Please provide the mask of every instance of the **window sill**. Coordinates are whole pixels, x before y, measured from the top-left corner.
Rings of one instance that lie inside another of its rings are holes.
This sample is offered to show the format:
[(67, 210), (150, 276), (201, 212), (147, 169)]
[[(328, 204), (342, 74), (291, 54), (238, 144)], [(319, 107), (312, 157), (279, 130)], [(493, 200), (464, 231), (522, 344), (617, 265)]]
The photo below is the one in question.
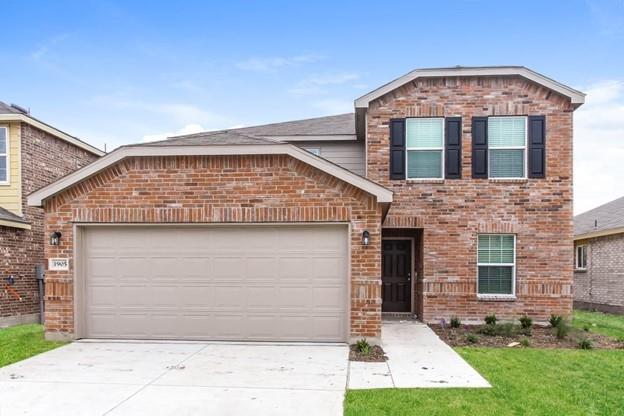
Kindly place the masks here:
[(443, 183), (446, 181), (443, 179), (423, 179), (413, 178), (409, 178), (405, 180), (409, 183)]
[(489, 178), (489, 181), (495, 183), (527, 183), (529, 179), (525, 178), (506, 178), (508, 179), (502, 178)]
[(587, 271), (587, 269), (585, 268), (578, 268), (574, 269), (574, 272), (577, 273), (586, 273)]
[(478, 294), (476, 298), (480, 301), (488, 301), (505, 302), (509, 302), (516, 301), (516, 298), (517, 299), (515, 295), (494, 295)]

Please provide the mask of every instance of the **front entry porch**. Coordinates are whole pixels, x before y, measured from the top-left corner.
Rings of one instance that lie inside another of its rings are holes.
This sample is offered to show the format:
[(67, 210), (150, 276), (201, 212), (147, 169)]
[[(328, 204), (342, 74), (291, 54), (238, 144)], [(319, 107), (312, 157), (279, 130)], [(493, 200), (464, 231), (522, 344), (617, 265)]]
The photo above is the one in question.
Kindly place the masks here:
[(383, 228), (382, 233), (382, 313), (385, 317), (392, 316), (402, 316), (407, 317), (416, 315), (421, 317), (422, 293), (422, 229), (406, 228)]

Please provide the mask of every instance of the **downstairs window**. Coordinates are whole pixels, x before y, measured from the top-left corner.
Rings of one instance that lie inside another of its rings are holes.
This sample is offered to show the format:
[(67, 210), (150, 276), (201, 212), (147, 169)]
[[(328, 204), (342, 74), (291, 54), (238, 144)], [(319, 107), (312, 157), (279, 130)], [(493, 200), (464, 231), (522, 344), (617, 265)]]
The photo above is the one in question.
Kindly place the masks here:
[(478, 237), (478, 276), (477, 287), (478, 295), (491, 296), (511, 296), (515, 295), (515, 235), (511, 234), (480, 234)]

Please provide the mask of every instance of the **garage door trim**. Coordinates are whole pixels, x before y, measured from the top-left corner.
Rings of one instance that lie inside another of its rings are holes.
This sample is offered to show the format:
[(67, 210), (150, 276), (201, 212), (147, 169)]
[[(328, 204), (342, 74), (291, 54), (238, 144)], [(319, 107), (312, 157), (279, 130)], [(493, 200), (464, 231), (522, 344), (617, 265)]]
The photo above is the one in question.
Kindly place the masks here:
[(345, 226), (347, 242), (346, 246), (347, 256), (345, 302), (345, 329), (344, 340), (348, 340), (350, 335), (351, 297), (351, 234), (352, 228), (350, 222), (294, 222), (268, 223), (263, 223), (77, 223), (73, 225), (74, 235), (73, 253), (74, 265), (74, 337), (79, 338), (87, 337), (86, 326), (86, 277), (84, 273), (84, 261), (83, 257), (87, 251), (85, 245), (85, 233), (89, 228), (104, 227), (136, 227), (140, 228), (159, 227), (190, 227), (197, 228), (234, 227), (281, 227), (304, 226), (316, 227), (329, 226)]

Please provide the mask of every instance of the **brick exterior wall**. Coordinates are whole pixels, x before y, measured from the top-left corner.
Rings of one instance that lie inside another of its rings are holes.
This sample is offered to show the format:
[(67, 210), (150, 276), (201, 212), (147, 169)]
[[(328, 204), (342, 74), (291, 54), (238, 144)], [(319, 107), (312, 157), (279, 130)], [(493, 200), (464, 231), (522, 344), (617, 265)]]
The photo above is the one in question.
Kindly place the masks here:
[[(573, 254), (572, 201), (572, 109), (569, 99), (519, 77), (451, 77), (443, 78), (418, 79), (373, 101), (368, 110), (367, 174), (369, 178), (393, 190), (396, 194), (384, 227), (418, 227), (423, 229), (423, 271), (416, 285), (423, 292), (413, 294), (420, 301), (415, 310), (426, 322), (457, 315), (464, 320), (482, 320), (485, 315), (494, 312), (502, 319), (516, 318), (526, 314), (543, 321), (551, 314), (570, 315), (572, 307)], [(471, 178), (471, 117), (496, 115), (546, 115), (547, 178), (543, 179), (504, 181)], [(421, 182), (389, 179), (389, 119), (411, 117), (462, 116), (462, 179)], [(517, 237), (516, 300), (503, 302), (478, 300), (476, 286), (477, 234), (491, 232), (515, 233)]]
[[(380, 279), (380, 255), (381, 209), (372, 196), (304, 163), (285, 155), (259, 156), (233, 156), (148, 157), (127, 159), (45, 201), (47, 234), (59, 229), (63, 234), (60, 246), (46, 245), (46, 257), (61, 257), (71, 259), (69, 272), (49, 271), (47, 276), (46, 297), (46, 330), (49, 338), (74, 334), (73, 286), (74, 272), (73, 245), (73, 225), (83, 223), (249, 223), (276, 222), (349, 222), (351, 226), (351, 332), (353, 336), (379, 337), (381, 328)], [(363, 229), (371, 233), (371, 243), (368, 247), (360, 244)]]
[(585, 271), (575, 270), (574, 275), (574, 297), (575, 305), (583, 308), (600, 310), (608, 312), (624, 313), (624, 233), (575, 241), (575, 246), (582, 245), (587, 245), (587, 267)]
[[(44, 230), (44, 209), (27, 206), (26, 199), (29, 194), (61, 177), (70, 173), (98, 158), (93, 154), (59, 139), (26, 123), (21, 123), (21, 148), (22, 206), (24, 218), (31, 224), (31, 230), (24, 230), (8, 227), (0, 226), (0, 274), (3, 279), (0, 294), (0, 319), (4, 317), (15, 317), (21, 315), (35, 314), (39, 312), (39, 299), (37, 282), (34, 274), (35, 264), (44, 264), (44, 243), (47, 239)], [(11, 291), (4, 290), (4, 278), (8, 275), (14, 275), (17, 280)]]

